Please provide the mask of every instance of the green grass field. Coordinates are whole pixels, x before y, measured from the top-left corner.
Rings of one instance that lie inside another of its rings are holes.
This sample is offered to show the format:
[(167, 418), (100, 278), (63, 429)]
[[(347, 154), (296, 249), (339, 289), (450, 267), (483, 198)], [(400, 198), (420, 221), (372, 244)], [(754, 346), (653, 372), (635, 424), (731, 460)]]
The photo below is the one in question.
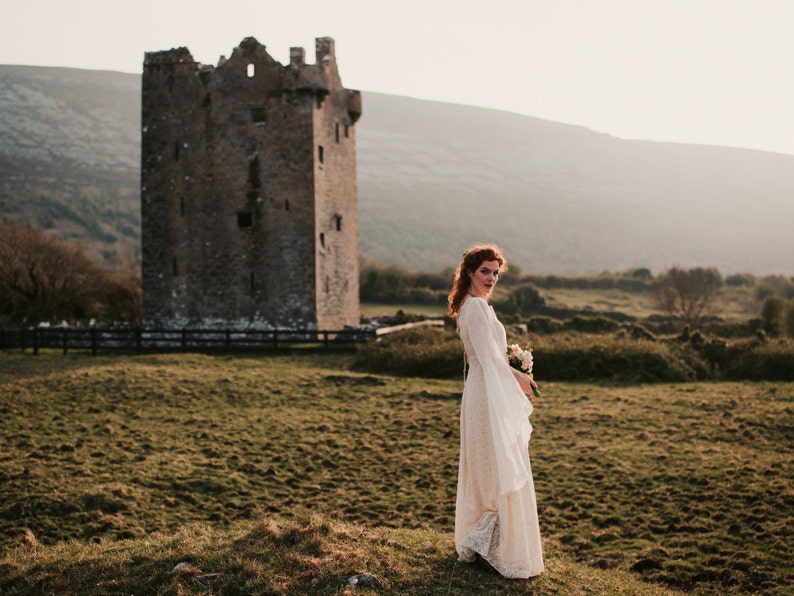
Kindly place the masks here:
[[(640, 319), (661, 313), (650, 292), (641, 293), (624, 291), (619, 289), (575, 289), (557, 288), (552, 290), (542, 290), (541, 294), (546, 298), (548, 306), (585, 311), (591, 310), (622, 313)], [(752, 297), (752, 289), (747, 287), (734, 287), (724, 286), (720, 290), (708, 314), (731, 320), (737, 319), (744, 320), (759, 316), (761, 303)]]
[(508, 581), (456, 562), (452, 540), (461, 381), (402, 378), (351, 372), (352, 355), (315, 353), (249, 357), (186, 355), (100, 356), (0, 352), (0, 541), (0, 593), (344, 594), (348, 575), (373, 572), (385, 584), (381, 592), (413, 594), (658, 594), (677, 591), (702, 594), (791, 593), (794, 570), (794, 383), (705, 383), (619, 386), (544, 382), (544, 401), (536, 408), (531, 451), (548, 571), (536, 580)]

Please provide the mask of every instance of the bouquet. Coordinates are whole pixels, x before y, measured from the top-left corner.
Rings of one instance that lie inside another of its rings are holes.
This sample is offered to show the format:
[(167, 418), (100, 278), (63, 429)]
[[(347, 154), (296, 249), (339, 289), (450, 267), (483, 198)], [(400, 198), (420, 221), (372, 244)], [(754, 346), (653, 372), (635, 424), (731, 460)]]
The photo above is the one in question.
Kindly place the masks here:
[[(533, 367), (533, 358), (531, 348), (523, 349), (517, 344), (508, 345), (507, 351), (508, 359), (510, 366), (520, 371), (525, 373), (532, 379), (534, 379), (532, 371)], [(534, 396), (539, 399), (542, 399), (542, 394), (538, 388), (533, 385), (532, 389)]]

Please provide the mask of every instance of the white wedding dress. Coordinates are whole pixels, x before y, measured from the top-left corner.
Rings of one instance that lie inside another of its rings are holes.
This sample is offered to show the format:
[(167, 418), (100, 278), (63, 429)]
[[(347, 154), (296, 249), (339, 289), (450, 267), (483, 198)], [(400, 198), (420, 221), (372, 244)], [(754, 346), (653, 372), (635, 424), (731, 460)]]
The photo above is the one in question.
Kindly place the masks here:
[(458, 317), (458, 331), (463, 342), (469, 368), (464, 387), (461, 409), (461, 441), (455, 524), (455, 544), (461, 561), (472, 562), (478, 554), (486, 560), (505, 578), (526, 578), (540, 574), (544, 569), (536, 501), (527, 445), (533, 428), (528, 419), (533, 410), (532, 404), (522, 391), (509, 366), (506, 353), (506, 332), (487, 302), (483, 298), (468, 297), (461, 307)]

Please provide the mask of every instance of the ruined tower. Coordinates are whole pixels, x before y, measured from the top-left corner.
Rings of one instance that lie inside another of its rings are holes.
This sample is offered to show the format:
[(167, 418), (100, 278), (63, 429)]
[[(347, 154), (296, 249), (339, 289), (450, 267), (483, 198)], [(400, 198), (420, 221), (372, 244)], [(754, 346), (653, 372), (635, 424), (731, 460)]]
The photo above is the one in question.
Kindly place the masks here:
[(306, 64), (304, 48), (291, 48), (289, 66), (275, 61), (255, 38), (248, 37), (215, 67), (197, 63), (186, 48), (146, 53), (142, 84), (142, 277), (145, 324), (195, 327), (336, 329), (359, 323), (358, 236), (355, 124), (361, 113), (360, 93), (342, 87), (336, 64), (333, 38), (316, 39), (316, 64)]

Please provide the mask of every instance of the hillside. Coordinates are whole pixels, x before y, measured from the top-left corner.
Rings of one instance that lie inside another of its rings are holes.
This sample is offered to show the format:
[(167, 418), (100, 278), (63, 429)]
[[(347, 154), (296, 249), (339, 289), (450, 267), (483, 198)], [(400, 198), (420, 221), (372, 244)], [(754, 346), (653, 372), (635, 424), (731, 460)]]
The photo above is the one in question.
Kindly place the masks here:
[[(366, 258), (428, 271), (454, 265), (463, 249), (476, 239), (499, 241), (512, 261), (528, 273), (580, 274), (642, 266), (657, 271), (673, 264), (715, 266), (725, 273), (737, 272), (794, 274), (794, 236), (788, 232), (794, 213), (794, 156), (727, 148), (623, 140), (582, 128), (499, 111), (363, 92), (364, 114), (357, 125), (361, 252)], [(0, 213), (84, 242), (96, 254), (111, 264), (136, 259), (139, 248), (139, 162), (140, 76), (122, 73), (19, 66), (0, 66)]]

